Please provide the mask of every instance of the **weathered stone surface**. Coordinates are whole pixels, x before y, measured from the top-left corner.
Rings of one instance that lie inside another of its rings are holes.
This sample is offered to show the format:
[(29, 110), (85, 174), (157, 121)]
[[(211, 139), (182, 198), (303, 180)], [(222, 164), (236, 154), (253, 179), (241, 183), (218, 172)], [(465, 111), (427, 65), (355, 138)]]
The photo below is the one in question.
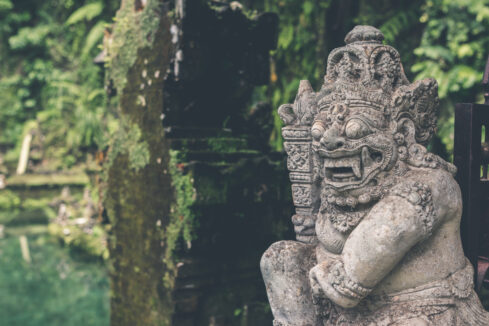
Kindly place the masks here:
[(286, 125), (283, 129), (296, 214), (292, 218), (298, 241), (284, 241), (273, 244), (262, 257), (261, 267), (276, 325), (489, 325), (489, 313), (484, 311), (473, 289), (473, 268), (464, 256), (460, 240), (459, 230), (462, 202), (459, 188), (453, 177), (455, 167), (424, 148), (435, 129), (438, 100), (436, 80), (426, 79), (411, 84), (405, 77), (398, 52), (391, 47), (382, 44), (383, 34), (371, 26), (356, 26), (345, 38), (347, 46), (333, 50), (329, 56), (324, 84), (316, 94), (307, 81), (302, 81), (294, 104), (285, 104), (279, 108), (279, 114)]

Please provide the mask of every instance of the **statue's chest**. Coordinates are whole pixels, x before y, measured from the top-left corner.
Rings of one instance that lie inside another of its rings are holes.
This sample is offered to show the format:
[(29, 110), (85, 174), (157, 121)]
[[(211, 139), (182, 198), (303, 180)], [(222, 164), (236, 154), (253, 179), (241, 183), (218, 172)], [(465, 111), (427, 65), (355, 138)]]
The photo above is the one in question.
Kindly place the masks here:
[(329, 209), (323, 210), (318, 215), (316, 223), (316, 232), (319, 242), (330, 252), (336, 254), (340, 254), (349, 235), (361, 221), (367, 213), (368, 211), (345, 212), (330, 206)]

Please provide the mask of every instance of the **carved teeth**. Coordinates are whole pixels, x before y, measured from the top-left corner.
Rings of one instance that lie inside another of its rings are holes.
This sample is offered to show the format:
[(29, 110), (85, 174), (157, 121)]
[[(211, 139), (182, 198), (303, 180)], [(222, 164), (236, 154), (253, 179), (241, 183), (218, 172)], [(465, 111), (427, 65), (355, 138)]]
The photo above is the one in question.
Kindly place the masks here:
[(347, 181), (352, 182), (359, 180), (362, 176), (361, 161), (360, 155), (355, 155), (339, 158), (324, 158), (324, 164), (325, 174), (327, 178), (336, 182), (343, 182)]
[(328, 168), (335, 167), (348, 167), (354, 169), (355, 169), (354, 166), (358, 166), (359, 169), (360, 167), (360, 157), (358, 155), (354, 156), (341, 158), (325, 158), (324, 161), (324, 167)]
[(362, 161), (364, 165), (364, 167), (368, 167), (372, 165), (373, 163), (372, 159), (371, 159), (369, 151), (367, 147), (363, 147), (362, 150), (361, 154), (362, 158)]
[(354, 161), (352, 165), (352, 169), (356, 177), (360, 179), (362, 177), (361, 166), (360, 157), (356, 156), (355, 157), (356, 159)]
[[(325, 157), (323, 163), (324, 161), (323, 169), (326, 179), (336, 182), (349, 183), (359, 182), (364, 176), (365, 172), (371, 170), (374, 165), (378, 165), (378, 163), (382, 161), (381, 153), (369, 150), (367, 146), (363, 146), (359, 154), (354, 155), (347, 153), (343, 154), (346, 156), (337, 158)], [(374, 159), (373, 156), (377, 156)]]

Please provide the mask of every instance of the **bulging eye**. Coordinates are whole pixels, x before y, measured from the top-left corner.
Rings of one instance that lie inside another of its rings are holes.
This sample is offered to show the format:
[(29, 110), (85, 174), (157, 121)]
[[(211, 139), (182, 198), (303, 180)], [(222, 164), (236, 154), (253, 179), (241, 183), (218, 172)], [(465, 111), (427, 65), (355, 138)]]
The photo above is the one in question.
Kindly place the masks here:
[(357, 119), (351, 119), (347, 124), (345, 128), (345, 133), (348, 138), (357, 139), (364, 137), (371, 133), (371, 130), (367, 124), (361, 120)]
[(315, 121), (315, 122), (312, 127), (311, 130), (312, 137), (317, 140), (319, 140), (322, 136), (325, 131), (325, 129), (324, 124), (320, 121)]

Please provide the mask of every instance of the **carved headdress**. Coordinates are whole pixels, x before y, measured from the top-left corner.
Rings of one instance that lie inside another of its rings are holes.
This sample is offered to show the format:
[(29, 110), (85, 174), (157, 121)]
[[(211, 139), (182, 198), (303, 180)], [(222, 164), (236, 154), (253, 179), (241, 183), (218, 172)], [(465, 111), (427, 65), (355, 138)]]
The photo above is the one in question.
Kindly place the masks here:
[(320, 91), (315, 94), (308, 81), (301, 81), (297, 96), (293, 106), (287, 104), (280, 107), (279, 114), (286, 125), (311, 125), (316, 115), (332, 105), (341, 104), (351, 107), (369, 107), (377, 109), (394, 121), (404, 117), (411, 118), (416, 128), (416, 141), (423, 144), (427, 143), (434, 132), (436, 125), (435, 120), (438, 101), (437, 92), (437, 82), (433, 79), (427, 79), (410, 84), (404, 73), (399, 54), (393, 47), (382, 44), (384, 36), (378, 29), (370, 26), (356, 26), (345, 38), (346, 46), (336, 49), (330, 53), (327, 63), (327, 73)]

